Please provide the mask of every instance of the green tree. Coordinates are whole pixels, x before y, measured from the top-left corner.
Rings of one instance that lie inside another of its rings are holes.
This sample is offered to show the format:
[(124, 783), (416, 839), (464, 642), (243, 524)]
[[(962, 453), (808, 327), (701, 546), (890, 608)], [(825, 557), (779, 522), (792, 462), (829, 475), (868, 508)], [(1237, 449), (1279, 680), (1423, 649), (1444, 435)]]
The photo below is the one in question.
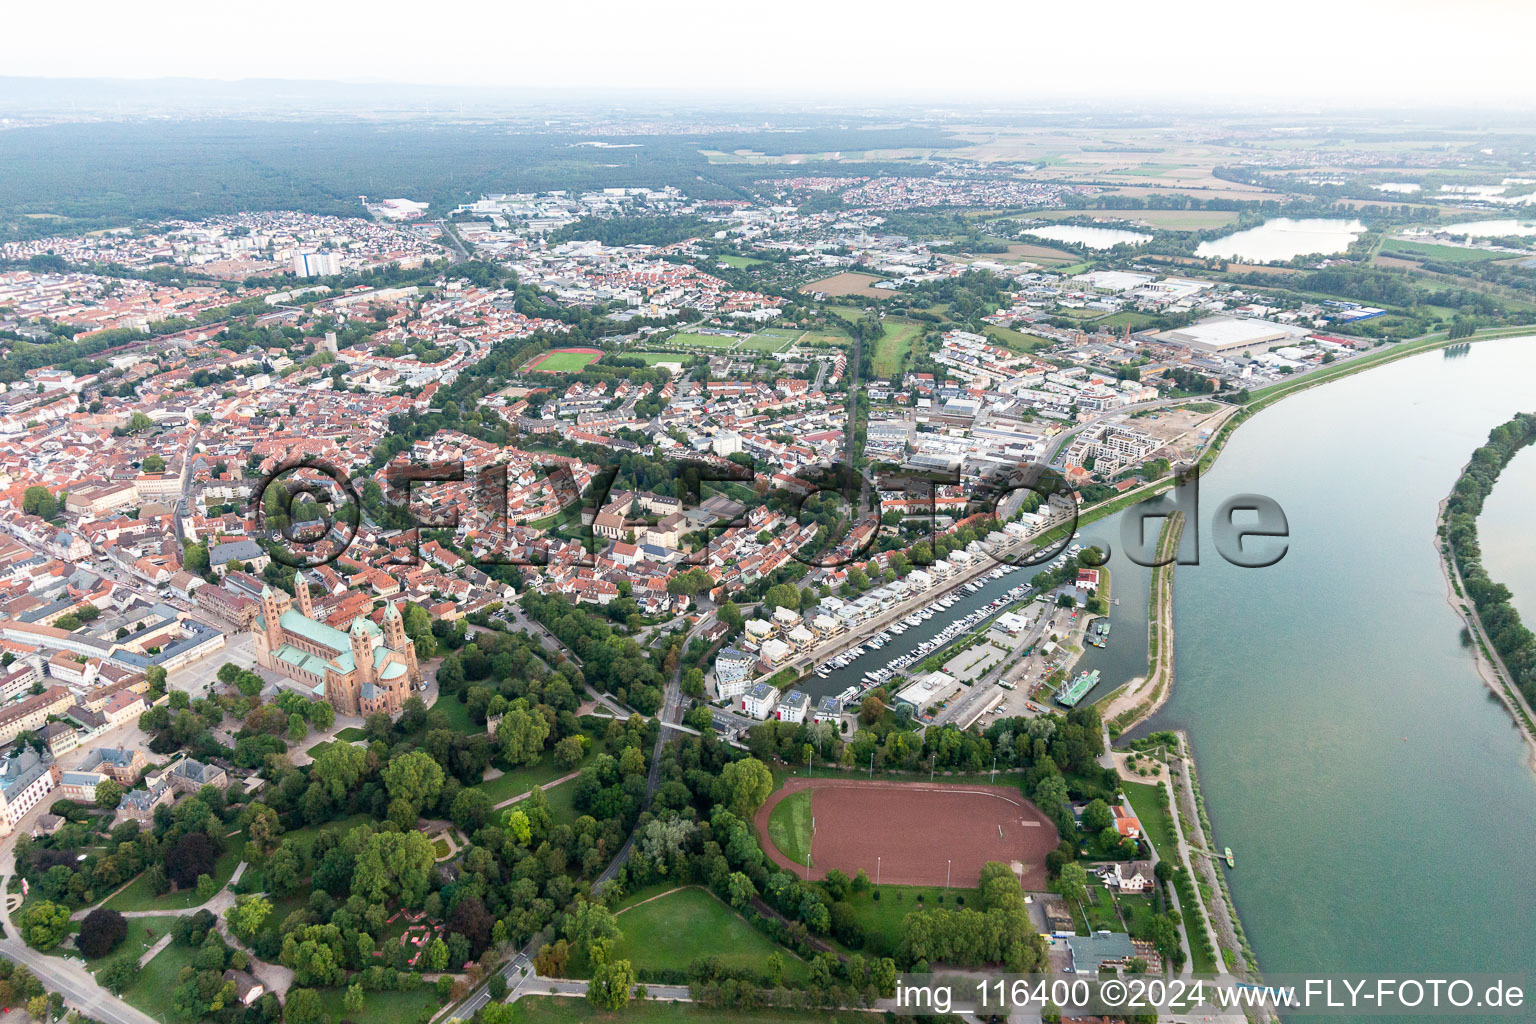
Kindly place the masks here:
[(166, 465), (164, 458), (154, 452), (145, 457), (142, 463), (142, 468), (145, 473), (150, 474), (159, 474), (164, 472)]
[(614, 1012), (625, 1008), (630, 1002), (631, 990), (637, 979), (630, 961), (609, 959), (607, 941), (599, 944), (597, 959), (587, 993), (588, 1002), (600, 1011)]
[(324, 1011), (320, 996), (314, 989), (306, 988), (290, 989), (283, 1007), (283, 1020), (288, 1024), (329, 1024), (329, 1017)]
[(26, 488), (23, 494), (23, 511), (28, 514), (34, 515), (44, 519), (51, 519), (57, 514), (58, 502), (48, 488), (41, 485), (34, 485)]
[(338, 740), (322, 745), (315, 754), (310, 773), (311, 780), (323, 783), (332, 800), (340, 802), (361, 777), (367, 760), (367, 754), (364, 749)]
[(507, 762), (515, 766), (531, 766), (537, 763), (542, 755), (543, 745), (550, 732), (549, 721), (544, 715), (529, 709), (526, 699), (518, 698), (511, 705), (499, 724), (496, 733), (501, 755)]
[(343, 1009), (352, 1014), (359, 1013), (364, 1007), (364, 991), (360, 982), (349, 985), (343, 1000)]
[(420, 813), (423, 807), (436, 800), (442, 788), (444, 776), (443, 768), (426, 751), (416, 750), (396, 758), (383, 769), (382, 776), (387, 791), (392, 801), (402, 801), (412, 809), (413, 816)]
[(752, 756), (726, 764), (721, 770), (719, 780), (720, 800), (735, 814), (744, 820), (750, 820), (757, 809), (765, 802), (773, 787), (772, 773), (762, 762)]
[(226, 912), (225, 917), (233, 933), (246, 942), (252, 941), (271, 913), (272, 906), (265, 896), (258, 894), (247, 894), (238, 896), (235, 903)]
[(96, 787), (94, 797), (96, 806), (103, 810), (115, 810), (120, 802), (124, 793), (124, 789), (121, 784), (111, 779), (104, 779)]
[(1106, 801), (1096, 798), (1087, 805), (1082, 814), (1082, 825), (1085, 832), (1097, 833), (1114, 826), (1114, 816)]
[(1087, 875), (1086, 870), (1080, 863), (1072, 862), (1064, 865), (1057, 880), (1057, 891), (1069, 902), (1080, 903), (1086, 899), (1087, 893)]
[(69, 932), (70, 913), (67, 907), (44, 899), (23, 911), (18, 922), (22, 937), (26, 944), (40, 950), (48, 950), (57, 946)]

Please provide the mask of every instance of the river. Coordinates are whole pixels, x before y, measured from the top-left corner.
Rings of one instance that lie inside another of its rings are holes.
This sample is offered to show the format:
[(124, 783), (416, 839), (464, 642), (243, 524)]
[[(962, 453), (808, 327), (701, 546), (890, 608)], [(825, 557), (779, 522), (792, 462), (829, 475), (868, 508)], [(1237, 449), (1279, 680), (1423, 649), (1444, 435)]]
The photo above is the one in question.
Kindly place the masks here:
[[(1463, 356), (1431, 351), (1286, 398), (1239, 428), (1201, 486), (1202, 564), (1178, 569), (1175, 588), (1176, 682), (1170, 701), (1149, 727), (1183, 727), (1190, 733), (1218, 846), (1231, 845), (1240, 865), (1229, 877), (1240, 913), (1264, 972), (1508, 971), (1536, 973), (1536, 950), (1525, 940), (1536, 909), (1528, 859), (1536, 845), (1536, 777), (1526, 763), (1526, 749), (1506, 710), (1487, 692), (1459, 639), (1460, 621), (1445, 599), (1433, 535), (1437, 507), (1473, 449), (1514, 412), (1536, 409), (1536, 339), (1478, 342)], [(1289, 554), (1271, 569), (1237, 569), (1216, 556), (1207, 527), (1220, 501), (1242, 491), (1270, 495), (1286, 510), (1291, 534)], [(1530, 600), (1536, 586), (1531, 566), (1505, 572), (1491, 556), (1488, 570)], [(1517, 470), (1536, 469), (1527, 453)]]

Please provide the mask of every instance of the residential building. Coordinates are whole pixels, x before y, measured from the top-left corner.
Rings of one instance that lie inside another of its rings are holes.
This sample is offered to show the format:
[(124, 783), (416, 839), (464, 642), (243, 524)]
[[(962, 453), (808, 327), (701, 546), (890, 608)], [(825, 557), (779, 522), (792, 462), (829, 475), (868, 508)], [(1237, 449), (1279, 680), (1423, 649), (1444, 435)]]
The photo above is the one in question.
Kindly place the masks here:
[(0, 835), (9, 835), (24, 815), (41, 801), (58, 783), (60, 774), (56, 765), (27, 746), (6, 760), (0, 770)]
[(741, 707), (744, 713), (751, 717), (765, 721), (778, 701), (779, 691), (769, 683), (760, 682), (755, 684), (743, 695)]

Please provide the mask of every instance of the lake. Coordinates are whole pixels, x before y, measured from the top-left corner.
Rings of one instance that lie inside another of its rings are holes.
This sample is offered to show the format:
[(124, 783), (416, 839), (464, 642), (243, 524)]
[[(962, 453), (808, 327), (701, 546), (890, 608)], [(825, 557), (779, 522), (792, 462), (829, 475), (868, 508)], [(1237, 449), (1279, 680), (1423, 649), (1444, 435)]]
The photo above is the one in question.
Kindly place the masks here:
[(1033, 237), (1080, 245), (1097, 250), (1106, 250), (1118, 244), (1141, 245), (1151, 240), (1152, 236), (1131, 230), (1070, 225), (1053, 225), (1046, 227), (1032, 227), (1025, 229), (1025, 233)]
[(1196, 249), (1196, 256), (1235, 259), (1255, 263), (1286, 261), (1301, 255), (1342, 253), (1365, 228), (1361, 221), (1323, 218), (1305, 219), (1276, 218), (1255, 227), (1236, 232), (1211, 241), (1202, 242)]
[(1424, 233), (1481, 238), (1536, 235), (1536, 220), (1524, 219), (1495, 219), (1466, 222), (1447, 226), (1422, 229)]
[[(1536, 975), (1536, 949), (1520, 940), (1536, 917), (1536, 887), (1530, 884), (1530, 851), (1536, 847), (1536, 776), (1527, 765), (1525, 746), (1509, 715), (1485, 688), (1459, 638), (1461, 622), (1446, 600), (1433, 533), (1437, 506), (1490, 428), (1535, 405), (1536, 338), (1480, 342), (1456, 358), (1434, 350), (1286, 398), (1238, 429), (1202, 485), (1202, 564), (1178, 568), (1175, 587), (1176, 681), (1171, 700), (1148, 727), (1189, 730), (1218, 846), (1231, 845), (1240, 865), (1228, 878), (1261, 967), (1268, 972), (1524, 972)], [(1221, 500), (1243, 491), (1273, 496), (1289, 517), (1290, 553), (1271, 569), (1239, 569), (1218, 558), (1205, 529)], [(1513, 525), (1518, 509), (1500, 509), (1488, 528), (1489, 570), (1530, 604), (1536, 583), (1531, 562), (1504, 561), (1491, 550), (1530, 546)], [(1530, 505), (1536, 466), (1527, 452), (1494, 490), (1496, 505)]]

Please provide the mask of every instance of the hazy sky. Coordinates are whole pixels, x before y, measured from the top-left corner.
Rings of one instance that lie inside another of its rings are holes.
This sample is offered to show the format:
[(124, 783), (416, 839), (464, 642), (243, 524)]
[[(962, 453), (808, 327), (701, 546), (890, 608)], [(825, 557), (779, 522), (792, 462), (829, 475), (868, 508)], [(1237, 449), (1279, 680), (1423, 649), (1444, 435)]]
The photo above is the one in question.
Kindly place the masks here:
[(1472, 102), (1501, 107), (1536, 105), (1536, 76), (1529, 50), (1536, 33), (1536, 4), (1528, 0), (1299, 0), (1262, 4), (1233, 0), (1113, 0), (1049, 3), (1034, 0), (856, 3), (851, 0), (780, 0), (748, 3), (636, 0), (369, 2), (269, 0), (259, 4), (182, 0), (129, 4), (117, 0), (79, 0), (66, 4), (15, 3), (6, 14), (10, 46), (2, 73), (15, 76), (277, 78), (515, 87), (684, 89), (714, 96), (737, 91), (835, 99), (987, 98), (1012, 104), (1050, 96), (1184, 97), (1217, 101), (1254, 98), (1335, 102)]

